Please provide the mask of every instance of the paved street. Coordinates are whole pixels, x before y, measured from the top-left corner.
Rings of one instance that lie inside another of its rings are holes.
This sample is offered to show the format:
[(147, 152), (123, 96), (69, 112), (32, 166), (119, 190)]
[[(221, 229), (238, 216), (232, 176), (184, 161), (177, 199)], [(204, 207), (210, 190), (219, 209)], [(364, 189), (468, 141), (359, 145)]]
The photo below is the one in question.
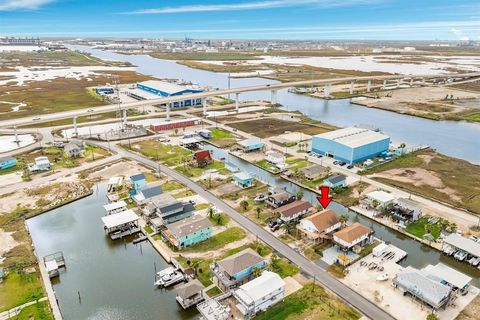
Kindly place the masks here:
[[(157, 170), (159, 168), (166, 175), (179, 181), (214, 205), (220, 210), (227, 214), (241, 226), (273, 248), (278, 254), (287, 258), (300, 267), (303, 271), (316, 279), (316, 281), (336, 294), (341, 297), (347, 302), (356, 308), (371, 319), (386, 320), (394, 318), (371, 302), (366, 299), (330, 275), (324, 270), (312, 262), (296, 252), (290, 247), (270, 233), (238, 212), (208, 191), (204, 189), (191, 180), (172, 169), (145, 158), (137, 154), (124, 150), (116, 145), (112, 145), (112, 150), (118, 153), (120, 156), (133, 159)], [(90, 142), (105, 147), (104, 143), (94, 142)]]

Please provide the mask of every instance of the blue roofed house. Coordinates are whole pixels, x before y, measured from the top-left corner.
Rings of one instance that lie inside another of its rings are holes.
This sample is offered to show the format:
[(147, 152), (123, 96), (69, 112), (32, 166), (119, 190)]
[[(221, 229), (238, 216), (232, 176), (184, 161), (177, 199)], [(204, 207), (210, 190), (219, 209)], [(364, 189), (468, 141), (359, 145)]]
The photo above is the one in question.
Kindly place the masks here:
[(198, 215), (194, 215), (190, 217), (167, 225), (161, 232), (163, 236), (170, 244), (179, 249), (194, 245), (212, 237), (212, 227), (208, 218)]
[(252, 152), (262, 150), (265, 146), (264, 142), (260, 139), (254, 137), (237, 142), (238, 146), (239, 145), (243, 152)]
[(328, 187), (333, 188), (345, 187), (347, 184), (346, 177), (341, 175), (336, 175), (326, 179), (323, 181), (323, 185)]
[[(137, 99), (142, 100), (146, 100), (160, 97), (164, 97), (179, 96), (189, 94), (200, 93), (204, 91), (199, 88), (192, 86), (186, 86), (164, 81), (154, 80), (148, 80), (143, 82), (137, 83), (136, 89), (130, 90), (129, 95)], [(203, 102), (201, 98), (196, 98), (194, 99), (187, 99), (171, 103), (171, 107), (175, 108), (192, 106), (199, 105)]]
[(163, 194), (163, 190), (161, 186), (157, 185), (159, 186), (147, 186), (139, 191), (132, 197), (134, 202), (138, 205), (143, 205), (147, 203), (153, 199), (154, 198), (162, 194)]
[(131, 187), (130, 194), (132, 196), (136, 195), (139, 191), (146, 187), (147, 183), (145, 175), (142, 173), (138, 174), (137, 174), (130, 176)]
[(2, 157), (4, 158), (0, 158), (0, 170), (2, 170), (14, 167), (17, 163), (16, 159), (13, 157)]
[(230, 290), (247, 282), (254, 278), (254, 270), (257, 269), (264, 270), (267, 266), (267, 261), (256, 252), (250, 248), (248, 248), (224, 259), (209, 265), (213, 275), (213, 281), (218, 287), (224, 291)]
[(245, 172), (238, 172), (233, 175), (233, 182), (242, 188), (248, 188), (253, 186), (253, 182), (254, 178), (249, 174)]

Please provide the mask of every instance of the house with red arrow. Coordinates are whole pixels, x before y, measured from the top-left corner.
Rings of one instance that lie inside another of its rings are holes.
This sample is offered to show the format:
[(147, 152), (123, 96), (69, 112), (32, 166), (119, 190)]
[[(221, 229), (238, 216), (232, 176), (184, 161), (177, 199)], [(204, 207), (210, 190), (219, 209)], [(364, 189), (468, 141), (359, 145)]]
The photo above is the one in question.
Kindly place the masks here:
[(339, 219), (336, 213), (332, 210), (324, 210), (313, 214), (307, 217), (303, 218), (297, 226), (298, 231), (303, 237), (303, 238), (313, 242), (315, 244), (328, 242), (333, 239), (333, 233), (341, 228), (342, 224)]

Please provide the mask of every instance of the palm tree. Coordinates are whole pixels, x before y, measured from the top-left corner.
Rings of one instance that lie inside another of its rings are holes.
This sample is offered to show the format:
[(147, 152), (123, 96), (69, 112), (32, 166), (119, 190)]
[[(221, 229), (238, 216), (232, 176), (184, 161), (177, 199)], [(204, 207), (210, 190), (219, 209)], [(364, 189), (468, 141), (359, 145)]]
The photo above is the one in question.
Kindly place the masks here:
[(349, 218), (348, 217), (346, 214), (342, 214), (339, 218), (339, 222), (341, 222), (342, 226), (346, 226), (345, 225)]
[(212, 218), (214, 213), (214, 209), (211, 207), (209, 207), (208, 210), (208, 215), (210, 219)]
[(296, 196), (297, 200), (301, 200), (303, 198), (304, 194), (302, 190), (298, 190), (300, 191), (297, 191)]
[(247, 211), (247, 210), (249, 206), (249, 205), (248, 201), (244, 200), (243, 199), (240, 203), (241, 207), (242, 207), (243, 211)]
[(282, 227), (285, 231), (287, 234), (291, 235), (295, 229), (295, 224), (291, 219), (290, 221), (286, 221), (282, 226)]
[(257, 267), (254, 267), (252, 271), (252, 274), (254, 278), (255, 278), (259, 277), (262, 273), (262, 269)]
[(255, 210), (256, 210), (257, 215), (257, 219), (260, 219), (260, 214), (262, 210), (262, 208), (258, 206), (257, 206)]

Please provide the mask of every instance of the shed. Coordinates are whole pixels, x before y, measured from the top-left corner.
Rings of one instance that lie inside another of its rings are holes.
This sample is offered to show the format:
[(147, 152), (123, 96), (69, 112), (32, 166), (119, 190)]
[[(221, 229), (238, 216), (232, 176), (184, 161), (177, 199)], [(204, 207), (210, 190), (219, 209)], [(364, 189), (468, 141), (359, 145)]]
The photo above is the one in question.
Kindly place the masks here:
[(388, 245), (385, 243), (383, 242), (381, 243), (375, 247), (374, 247), (372, 251), (372, 255), (375, 257), (379, 257), (380, 256), (386, 252), (388, 248)]

